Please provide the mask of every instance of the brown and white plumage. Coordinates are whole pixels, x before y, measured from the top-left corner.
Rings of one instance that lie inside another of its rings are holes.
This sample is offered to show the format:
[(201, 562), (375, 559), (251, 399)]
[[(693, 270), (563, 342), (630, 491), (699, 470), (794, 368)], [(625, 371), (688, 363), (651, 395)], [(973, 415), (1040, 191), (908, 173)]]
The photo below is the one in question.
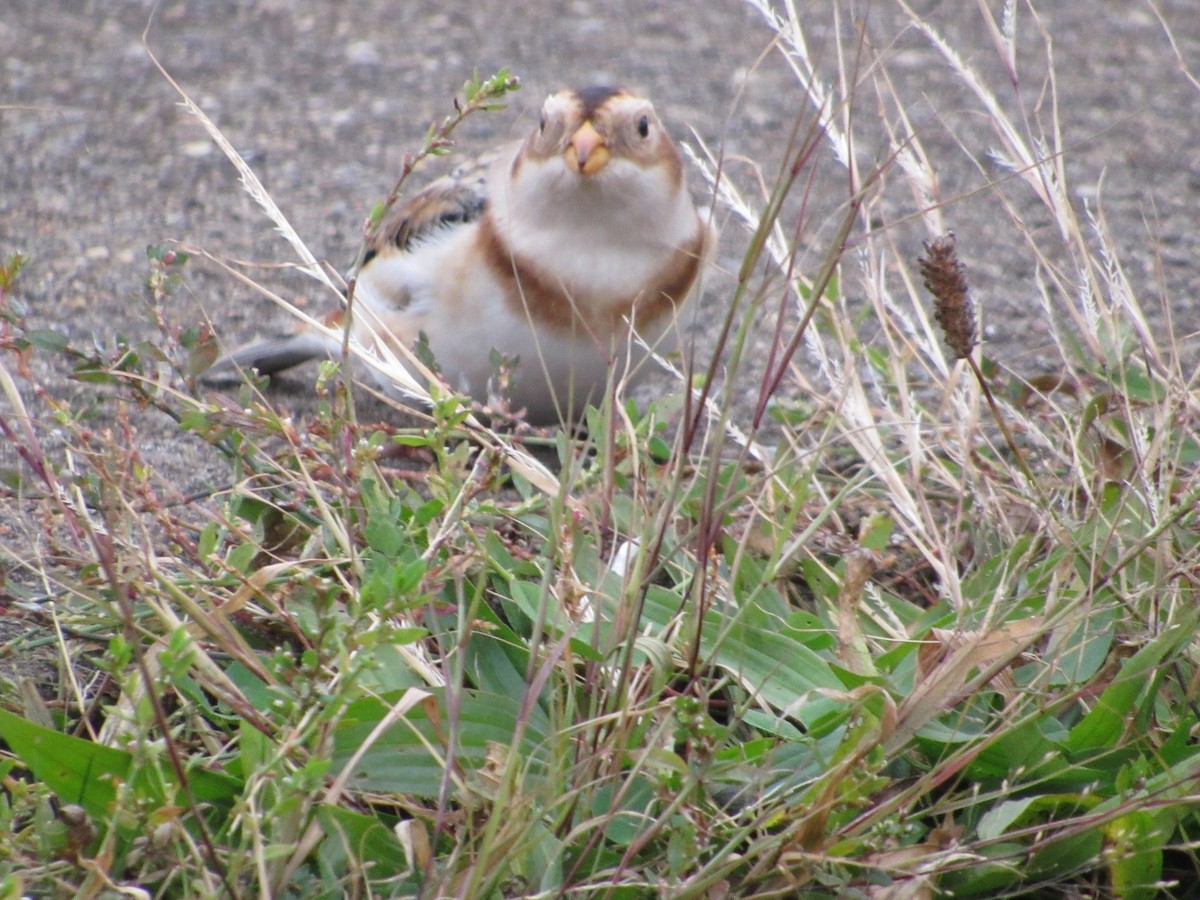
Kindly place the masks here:
[[(639, 354), (629, 324), (651, 346), (668, 332), (714, 244), (714, 230), (694, 206), (685, 184), (681, 157), (648, 101), (621, 90), (593, 88), (552, 94), (544, 104), (538, 125), (525, 140), (496, 152), (485, 167), (440, 178), (396, 208), (379, 229), (356, 276), (351, 336), (366, 348), (414, 346), (423, 335), (440, 372), (451, 387), (484, 400), (495, 368), (490, 350), (521, 360), (509, 392), (513, 409), (525, 408), (530, 421), (547, 422), (576, 417), (588, 400), (596, 401), (613, 365), (618, 378)], [(230, 361), (269, 374), (314, 356), (338, 353), (338, 342), (311, 330), (285, 340), (254, 345), (232, 354)]]

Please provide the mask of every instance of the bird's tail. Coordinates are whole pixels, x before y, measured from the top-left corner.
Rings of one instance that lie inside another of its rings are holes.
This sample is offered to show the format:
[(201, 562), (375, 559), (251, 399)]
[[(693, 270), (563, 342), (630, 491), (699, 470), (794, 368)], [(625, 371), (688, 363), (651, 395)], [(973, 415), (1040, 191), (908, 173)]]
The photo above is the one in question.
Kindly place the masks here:
[(313, 359), (336, 358), (341, 355), (341, 343), (313, 330), (303, 330), (294, 334), (266, 339), (241, 347), (218, 359), (203, 375), (204, 380), (221, 381), (237, 378), (242, 370), (252, 369), (263, 375), (272, 375)]

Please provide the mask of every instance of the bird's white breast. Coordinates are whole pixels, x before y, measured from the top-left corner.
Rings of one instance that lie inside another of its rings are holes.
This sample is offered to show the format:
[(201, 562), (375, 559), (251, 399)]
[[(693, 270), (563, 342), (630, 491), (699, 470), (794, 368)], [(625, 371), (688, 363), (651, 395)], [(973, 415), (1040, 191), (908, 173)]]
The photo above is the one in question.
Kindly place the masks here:
[[(548, 421), (580, 407), (579, 398), (590, 396), (594, 402), (613, 365), (619, 380), (629, 359), (641, 356), (627, 328), (617, 322), (616, 331), (535, 326), (525, 312), (519, 282), (481, 261), (481, 221), (431, 234), (410, 250), (378, 256), (361, 272), (356, 290), (356, 336), (368, 346), (378, 328), (410, 346), (423, 332), (442, 374), (453, 388), (486, 400), (488, 380), (495, 373), (490, 350), (520, 361), (511, 395), (514, 408), (527, 407), (531, 420)], [(612, 165), (606, 180), (580, 178), (561, 166), (522, 167), (521, 178), (508, 179), (511, 156), (498, 160), (489, 179), (488, 222), (499, 242), (515, 256), (534, 262), (542, 279), (574, 302), (595, 308), (637, 301), (680, 247), (696, 243), (702, 225), (686, 192), (630, 164)], [(671, 322), (658, 320), (645, 339), (655, 341)]]

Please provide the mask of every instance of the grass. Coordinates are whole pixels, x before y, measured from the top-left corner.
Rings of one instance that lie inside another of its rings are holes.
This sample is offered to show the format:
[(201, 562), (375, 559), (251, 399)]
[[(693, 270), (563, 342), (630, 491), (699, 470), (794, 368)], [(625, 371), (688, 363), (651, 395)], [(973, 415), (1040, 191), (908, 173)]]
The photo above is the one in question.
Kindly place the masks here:
[[(48, 635), (64, 675), (51, 691), (7, 683), (0, 698), (0, 895), (157, 896), (688, 897), (1185, 896), (1199, 876), (1198, 603), (1198, 398), (1181, 347), (1152, 335), (1102, 218), (1070, 202), (1055, 124), (1009, 118), (984, 79), (914, 13), (912, 20), (992, 126), (1009, 177), (995, 195), (1019, 188), (1040, 201), (1056, 227), (1036, 233), (1007, 205), (1037, 273), (1059, 358), (1053, 372), (1021, 373), (981, 352), (969, 282), (969, 233), (945, 237), (955, 205), (936, 198), (936, 172), (880, 59), (866, 42), (839, 55), (841, 94), (819, 82), (798, 27), (762, 8), (814, 109), (797, 123), (780, 176), (761, 198), (740, 194), (713, 156), (700, 156), (733, 232), (750, 235), (717, 340), (729, 371), (747, 369), (753, 323), (779, 321), (751, 410), (704, 360), (641, 409), (614, 391), (590, 416), (587, 437), (488, 429), (462, 400), (438, 391), (419, 428), (359, 421), (344, 373), (325, 365), (312, 418), (293, 422), (253, 383), (224, 400), (195, 383), (216, 352), (208, 329), (171, 322), (166, 310), (192, 263), (183, 249), (151, 248), (145, 299), (162, 339), (138, 344), (115, 336), (85, 351), (25, 325), (16, 256), (0, 272), (0, 386), (9, 404), (0, 421), (23, 466), (5, 474), (6, 501), (37, 523), (45, 554), (5, 554), (3, 591), (37, 606), (42, 628), (8, 642), (7, 654), (29, 653)], [(134, 411), (154, 408), (225, 456), (231, 477), (204, 497), (175, 498), (139, 453)], [(799, 265), (813, 160), (831, 150), (850, 186), (816, 265)], [(95, 388), (109, 425), (40, 385), (26, 362), (33, 353), (51, 355)], [(869, 90), (884, 115), (891, 150), (873, 171), (855, 168), (855, 109)], [(900, 190), (913, 197), (929, 239), (923, 255), (900, 248), (881, 198)], [(438, 152), (461, 115), (496, 104), (510, 86), (505, 74), (469, 86), (463, 107), (431, 131), (424, 152)], [(876, 337), (860, 339), (850, 297), (864, 298)], [(1008, 19), (993, 23), (998, 48), (1019, 59)], [(27, 396), (48, 412), (33, 420)]]

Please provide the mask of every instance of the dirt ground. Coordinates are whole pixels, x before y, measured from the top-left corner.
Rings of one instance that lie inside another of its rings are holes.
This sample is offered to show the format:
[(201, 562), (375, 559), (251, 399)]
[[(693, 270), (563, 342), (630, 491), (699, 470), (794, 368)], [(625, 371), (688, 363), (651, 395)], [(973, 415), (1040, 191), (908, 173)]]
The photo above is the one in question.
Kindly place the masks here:
[[(147, 46), (247, 157), (275, 199), (317, 255), (343, 270), (356, 254), (363, 217), (392, 184), (404, 153), (417, 147), (429, 122), (442, 116), (465, 77), (509, 66), (525, 83), (508, 112), (474, 119), (460, 137), (466, 151), (524, 131), (545, 94), (564, 85), (617, 81), (653, 97), (672, 131), (686, 139), (689, 127), (731, 156), (755, 160), (770, 177), (795, 116), (810, 109), (794, 78), (770, 48), (772, 37), (758, 12), (739, 0), (583, 3), (418, 0), (341, 3), (324, 0), (194, 0), (66, 2), (62, 0), (8, 0), (0, 17), (0, 257), (19, 251), (30, 258), (16, 292), (39, 325), (58, 329), (82, 346), (114, 335), (154, 336), (139, 307), (148, 246), (174, 240), (235, 259), (277, 264), (293, 260), (288, 248), (238, 185), (233, 169), (207, 138), (148, 57)], [(1186, 80), (1166, 33), (1148, 3), (1109, 0), (1097, 3), (1041, 2), (1041, 25), (1052, 37), (1067, 168), (1079, 200), (1099, 201), (1124, 250), (1128, 273), (1160, 330), (1172, 323), (1179, 341), (1194, 340), (1200, 318), (1200, 268), (1194, 231), (1200, 191), (1200, 91)], [(863, 14), (872, 48), (885, 57), (938, 171), (947, 213), (985, 311), (989, 350), (1015, 369), (1037, 370), (1050, 340), (1038, 316), (1033, 266), (976, 165), (994, 144), (969, 98), (891, 1), (843, 3)], [(229, 345), (287, 327), (283, 312), (209, 265), (195, 263), (174, 315), (186, 323), (206, 314)], [(912, 1), (983, 74), (1010, 110), (1016, 104), (975, 3)], [(185, 492), (202, 488), (225, 470), (208, 449), (178, 434), (167, 420), (146, 416), (138, 448)], [(1182, 60), (1200, 72), (1200, 21), (1192, 0), (1159, 0)], [(809, 47), (832, 72), (838, 35), (829, 2), (799, 2)], [(1043, 89), (1038, 21), (1018, 3), (1026, 105), (1033, 110)], [(703, 303), (718, 306), (728, 295), (744, 235), (736, 224), (725, 224), (718, 270), (708, 281)], [(827, 158), (814, 187), (814, 243), (845, 199), (845, 180)], [(313, 282), (265, 270), (262, 276), (292, 299), (314, 308), (329, 302)], [(67, 381), (65, 365), (41, 360), (38, 370), (62, 396), (83, 398), (90, 388)], [(847, 15), (840, 24), (844, 47), (852, 51), (855, 22)], [(1045, 214), (1028, 202), (1031, 228), (1049, 228)], [(915, 229), (898, 239), (918, 254), (923, 233)], [(302, 407), (305, 376), (294, 376), (291, 401)], [(748, 185), (751, 168), (735, 160), (729, 171)], [(877, 144), (859, 148), (867, 163), (884, 152)], [(863, 96), (861, 115), (876, 115), (874, 97)], [(0, 466), (17, 465), (6, 447)], [(967, 137), (961, 147), (946, 126)]]

